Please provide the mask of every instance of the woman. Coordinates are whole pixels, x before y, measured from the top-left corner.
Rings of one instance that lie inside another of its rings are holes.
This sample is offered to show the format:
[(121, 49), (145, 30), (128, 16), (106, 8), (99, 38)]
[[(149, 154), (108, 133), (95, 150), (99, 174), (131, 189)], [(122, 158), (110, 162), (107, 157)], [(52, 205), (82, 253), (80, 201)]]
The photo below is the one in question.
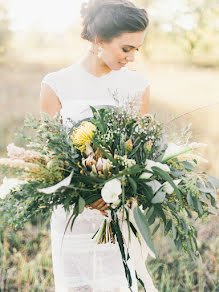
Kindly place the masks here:
[[(81, 13), (83, 20), (83, 30), (81, 34), (82, 38), (91, 42), (91, 47), (86, 56), (80, 61), (68, 67), (49, 74), (44, 77), (41, 88), (41, 111), (48, 113), (52, 118), (57, 112), (61, 115), (63, 124), (67, 126), (69, 117), (76, 121), (92, 115), (88, 106), (105, 105), (116, 105), (116, 101), (123, 102), (129, 97), (136, 98), (136, 103), (140, 108), (142, 114), (147, 113), (149, 102), (149, 84), (145, 77), (138, 73), (125, 68), (126, 63), (134, 61), (136, 51), (142, 46), (148, 24), (148, 19), (146, 11), (137, 7), (128, 0), (92, 0), (87, 4), (82, 5)], [(108, 291), (112, 292), (129, 291), (127, 282), (118, 245), (109, 243), (102, 245), (97, 245), (91, 238), (104, 218), (108, 205), (101, 199), (92, 204), (77, 218), (72, 231), (67, 230), (62, 243), (62, 239), (68, 216), (61, 206), (54, 210), (51, 220), (51, 235), (55, 292), (74, 291)], [(132, 291), (138, 291), (133, 267), (130, 260), (130, 266), (133, 282)], [(148, 284), (147, 291), (157, 291), (154, 287), (151, 279), (148, 273)]]

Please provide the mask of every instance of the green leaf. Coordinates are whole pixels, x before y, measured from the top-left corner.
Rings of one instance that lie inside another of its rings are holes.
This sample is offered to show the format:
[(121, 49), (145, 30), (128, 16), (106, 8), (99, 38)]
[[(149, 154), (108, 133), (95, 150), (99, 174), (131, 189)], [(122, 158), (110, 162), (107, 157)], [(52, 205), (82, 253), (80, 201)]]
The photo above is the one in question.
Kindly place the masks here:
[(79, 213), (82, 213), (85, 207), (85, 200), (80, 196), (79, 195), (78, 205), (79, 203), (78, 207), (79, 205)]
[(152, 168), (153, 172), (161, 177), (170, 183), (171, 186), (173, 187), (176, 194), (181, 204), (182, 204), (182, 198), (180, 192), (177, 187), (173, 181), (173, 180), (168, 173), (159, 168), (160, 167), (153, 166)]
[(156, 255), (155, 249), (151, 239), (150, 231), (148, 222), (144, 215), (141, 211), (139, 207), (137, 206), (135, 206), (133, 212), (134, 218), (137, 225), (141, 234), (149, 248), (152, 250), (155, 255)]
[(132, 279), (129, 267), (127, 263), (127, 260), (124, 247), (124, 243), (122, 233), (119, 225), (118, 218), (116, 218), (116, 222), (115, 220), (113, 225), (112, 223), (112, 227), (115, 231), (115, 232), (117, 239), (120, 251), (122, 257), (122, 261), (125, 272), (125, 275), (127, 280), (129, 284), (129, 287), (132, 286)]
[(213, 176), (208, 176), (208, 178), (209, 182), (213, 184), (215, 187), (215, 188), (219, 188), (219, 179)]
[(142, 185), (141, 183), (141, 188), (142, 186), (141, 190), (144, 196), (145, 196), (150, 202), (153, 197), (153, 192), (152, 188), (148, 186), (144, 183)]
[(101, 195), (99, 194), (97, 195), (93, 195), (88, 197), (90, 198), (86, 199), (86, 205), (89, 205), (101, 198)]
[(122, 216), (122, 223), (124, 221), (124, 217), (125, 207), (125, 187), (123, 183), (122, 184), (122, 211), (123, 209)]
[(148, 220), (153, 213), (154, 212), (154, 208), (152, 205), (151, 209), (150, 207), (145, 216), (147, 220)]
[(196, 209), (201, 215), (203, 212), (202, 207), (200, 202), (198, 198), (197, 197), (193, 197), (193, 201)]
[(128, 176), (128, 180), (133, 190), (133, 193), (136, 194), (137, 192), (137, 185), (135, 181), (132, 177)]
[(163, 220), (163, 221), (166, 226), (166, 217), (164, 212), (160, 204), (156, 204), (154, 205), (157, 215), (158, 213), (158, 217), (159, 215)]
[(146, 185), (150, 186), (152, 188), (154, 195), (161, 187), (162, 186), (160, 182), (156, 180), (152, 180), (154, 181), (147, 182)]
[(152, 233), (152, 236), (156, 233), (160, 226), (160, 221), (155, 227)]
[(170, 219), (167, 224), (164, 231), (164, 232), (165, 237), (168, 233), (172, 225), (172, 220)]
[(189, 192), (188, 194), (187, 192), (187, 200), (188, 204), (192, 206), (193, 208), (194, 206), (194, 205), (192, 197)]
[(176, 238), (176, 233), (177, 235), (176, 228), (173, 222), (172, 221), (172, 226), (173, 240), (177, 239)]
[(179, 170), (175, 168), (172, 168), (170, 174), (175, 178), (179, 177), (185, 174), (186, 172), (186, 170)]
[(116, 167), (118, 164), (118, 162), (109, 154), (100, 146), (100, 144), (93, 139), (91, 139), (94, 145), (101, 150), (101, 151), (105, 156), (108, 160), (109, 159)]
[(204, 187), (201, 183), (197, 183), (197, 187), (200, 191), (204, 193), (208, 193), (212, 195), (213, 197), (217, 199), (217, 195), (216, 191), (214, 187), (214, 186), (213, 184), (213, 188), (209, 188), (205, 186)]
[(151, 203), (155, 204), (160, 203), (161, 203), (165, 200), (166, 194), (166, 193), (161, 190), (159, 191), (158, 191), (152, 200)]
[(186, 169), (191, 171), (195, 170), (195, 168), (190, 162), (186, 161), (182, 161), (181, 163), (183, 164)]
[(93, 113), (93, 115), (98, 111), (92, 106), (90, 106), (91, 109)]

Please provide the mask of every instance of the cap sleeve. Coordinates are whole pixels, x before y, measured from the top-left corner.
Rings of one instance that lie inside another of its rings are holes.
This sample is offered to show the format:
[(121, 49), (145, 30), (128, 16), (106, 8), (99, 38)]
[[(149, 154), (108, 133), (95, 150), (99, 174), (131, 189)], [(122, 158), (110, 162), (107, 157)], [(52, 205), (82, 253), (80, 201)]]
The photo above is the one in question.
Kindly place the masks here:
[(144, 75), (140, 74), (139, 75), (139, 87), (140, 91), (144, 91), (149, 85), (150, 87), (150, 82)]

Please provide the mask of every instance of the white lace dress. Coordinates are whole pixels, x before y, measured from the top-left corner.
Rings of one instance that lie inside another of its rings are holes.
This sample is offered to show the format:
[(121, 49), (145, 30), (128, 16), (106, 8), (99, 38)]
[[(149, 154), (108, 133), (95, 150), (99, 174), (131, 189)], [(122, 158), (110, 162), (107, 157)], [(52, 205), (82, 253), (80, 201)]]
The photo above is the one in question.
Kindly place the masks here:
[[(102, 292), (129, 291), (127, 282), (118, 245), (109, 243), (98, 245), (91, 238), (98, 228), (104, 217), (98, 210), (93, 210), (86, 208), (82, 214), (76, 219), (72, 232), (67, 230), (62, 245), (62, 239), (69, 214), (66, 214), (63, 208), (60, 206), (52, 213), (51, 224), (51, 237), (53, 264), (53, 269), (56, 292), (89, 291)], [(140, 96), (143, 91), (149, 84), (146, 78), (142, 75), (124, 68), (118, 71), (114, 70), (107, 74), (100, 77), (96, 77), (85, 70), (82, 65), (81, 61), (61, 70), (47, 74), (42, 81), (50, 86), (59, 98), (62, 105), (61, 113), (64, 125), (68, 125), (68, 117), (76, 121), (92, 115), (88, 105), (116, 105), (115, 94), (119, 97), (120, 101), (125, 100), (129, 97)], [(132, 278), (134, 282), (133, 289), (134, 292), (138, 290), (132, 263), (129, 259)], [(157, 291), (153, 286), (153, 283), (150, 278), (150, 292)]]

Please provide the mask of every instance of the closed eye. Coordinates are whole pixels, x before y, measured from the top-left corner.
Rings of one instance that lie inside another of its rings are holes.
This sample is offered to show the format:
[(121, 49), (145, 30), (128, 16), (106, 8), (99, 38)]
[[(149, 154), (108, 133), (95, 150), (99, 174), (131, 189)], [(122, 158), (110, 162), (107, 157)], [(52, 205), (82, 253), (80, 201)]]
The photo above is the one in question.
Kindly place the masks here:
[[(128, 50), (124, 48), (123, 47), (123, 51), (127, 53), (128, 52), (131, 50)], [(139, 51), (139, 49), (135, 49), (138, 51)]]

